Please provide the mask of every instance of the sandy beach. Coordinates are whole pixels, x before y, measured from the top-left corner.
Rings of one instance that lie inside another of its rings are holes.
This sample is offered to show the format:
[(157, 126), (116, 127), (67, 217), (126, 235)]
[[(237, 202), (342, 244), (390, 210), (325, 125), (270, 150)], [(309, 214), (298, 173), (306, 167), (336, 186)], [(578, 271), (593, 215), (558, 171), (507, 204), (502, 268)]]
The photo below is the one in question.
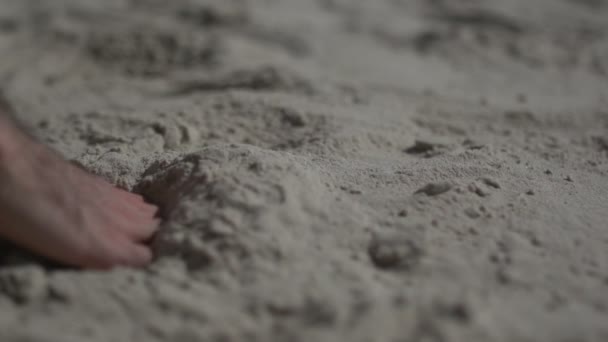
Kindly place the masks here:
[(0, 242), (0, 341), (5, 342), (196, 342), (305, 342), (608, 341), (608, 1), (596, 0), (188, 0), (0, 0), (0, 87), (31, 134), (73, 162), (124, 189), (138, 193), (161, 208), (162, 228), (152, 242), (156, 260), (146, 269), (121, 268), (103, 272), (67, 268), (45, 261), (5, 242)]

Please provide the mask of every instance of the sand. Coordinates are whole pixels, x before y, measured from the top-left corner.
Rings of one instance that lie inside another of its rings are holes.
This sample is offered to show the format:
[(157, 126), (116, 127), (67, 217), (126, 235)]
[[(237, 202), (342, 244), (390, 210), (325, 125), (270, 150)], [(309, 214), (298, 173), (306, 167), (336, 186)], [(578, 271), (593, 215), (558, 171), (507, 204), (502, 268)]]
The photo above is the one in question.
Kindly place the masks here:
[(81, 166), (123, 188), (139, 192), (162, 208), (163, 228), (153, 242), (157, 260), (145, 270), (119, 269), (106, 272), (65, 269), (4, 243), (0, 249), (0, 342), (145, 341), (607, 341), (608, 332), (608, 1), (592, 0), (391, 1), (387, 0), (70, 0), (0, 0), (0, 82), (20, 118), (35, 136)]

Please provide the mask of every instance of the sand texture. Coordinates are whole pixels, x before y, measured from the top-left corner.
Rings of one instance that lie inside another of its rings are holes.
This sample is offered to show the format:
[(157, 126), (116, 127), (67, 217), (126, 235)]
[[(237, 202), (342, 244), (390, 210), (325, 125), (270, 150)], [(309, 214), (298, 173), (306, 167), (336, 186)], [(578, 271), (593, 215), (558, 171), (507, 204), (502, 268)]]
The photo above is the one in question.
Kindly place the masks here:
[(157, 259), (148, 269), (101, 272), (67, 269), (48, 263), (4, 242), (0, 247), (0, 342), (244, 341), (327, 342), (490, 341), (608, 341), (608, 2), (599, 0), (191, 0), (0, 0), (0, 83), (23, 123), (35, 136), (85, 168), (123, 188), (139, 192), (162, 208), (163, 226), (153, 243)]

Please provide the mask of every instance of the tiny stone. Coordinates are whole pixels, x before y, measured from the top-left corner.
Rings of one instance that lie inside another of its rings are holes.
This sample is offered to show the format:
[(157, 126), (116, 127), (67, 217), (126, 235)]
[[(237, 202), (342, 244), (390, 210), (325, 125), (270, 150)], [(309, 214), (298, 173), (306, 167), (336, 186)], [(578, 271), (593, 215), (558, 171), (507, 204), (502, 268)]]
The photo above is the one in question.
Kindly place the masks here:
[(495, 180), (491, 178), (483, 178), (481, 179), (484, 184), (494, 188), (498, 189), (500, 188), (500, 184)]
[(306, 119), (303, 114), (297, 111), (289, 109), (283, 108), (282, 107), (280, 112), (282, 116), (283, 121), (294, 127), (303, 127), (307, 125)]
[(569, 175), (565, 177), (565, 180), (569, 182), (573, 182), (573, 178), (572, 180), (571, 175), (570, 177)]
[(484, 145), (480, 143), (470, 139), (466, 139), (463, 143), (464, 146), (469, 149), (474, 150), (482, 149), (484, 146)]
[(531, 195), (530, 196), (535, 194), (536, 193), (532, 190), (528, 190), (526, 193), (527, 195)]
[(464, 212), (469, 218), (474, 219), (478, 218), (482, 215), (473, 208), (466, 208)]
[(421, 154), (433, 151), (435, 148), (435, 144), (429, 142), (418, 140), (416, 140), (413, 146), (410, 147), (405, 150), (406, 153), (411, 154)]
[(166, 125), (164, 128), (164, 132), (163, 136), (165, 141), (165, 147), (169, 149), (175, 149), (181, 145), (183, 139), (182, 136), (182, 132), (177, 125)]
[(193, 125), (189, 125), (188, 124), (180, 126), (182, 142), (185, 143), (196, 143), (199, 139), (200, 141), (200, 133)]
[(416, 194), (420, 193), (424, 193), (428, 196), (436, 196), (444, 193), (448, 191), (452, 188), (452, 184), (451, 184), (447, 182), (439, 182), (437, 183), (430, 183), (421, 188), (415, 192)]
[(369, 246), (368, 251), (371, 260), (378, 268), (387, 269), (404, 269), (409, 270), (418, 264), (422, 254), (422, 250), (411, 240), (401, 237), (396, 237), (374, 237)]
[(490, 193), (485, 189), (481, 187), (476, 183), (471, 183), (468, 187), (469, 190), (474, 193), (481, 197), (486, 197), (490, 195)]

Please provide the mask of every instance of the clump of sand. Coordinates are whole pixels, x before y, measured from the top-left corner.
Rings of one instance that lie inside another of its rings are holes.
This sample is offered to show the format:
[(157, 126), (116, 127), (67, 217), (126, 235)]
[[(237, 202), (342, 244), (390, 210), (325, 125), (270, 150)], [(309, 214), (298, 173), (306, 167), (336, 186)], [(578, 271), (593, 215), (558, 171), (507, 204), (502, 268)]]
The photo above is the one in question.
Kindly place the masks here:
[(138, 192), (162, 207), (163, 229), (152, 242), (158, 259), (146, 269), (102, 272), (63, 269), (5, 244), (0, 255), (0, 341), (587, 341), (608, 339), (608, 21), (608, 4), (604, 1), (490, 1), (204, 0), (20, 1), (0, 0), (0, 81), (10, 100), (34, 134), (72, 160), (121, 187)]

